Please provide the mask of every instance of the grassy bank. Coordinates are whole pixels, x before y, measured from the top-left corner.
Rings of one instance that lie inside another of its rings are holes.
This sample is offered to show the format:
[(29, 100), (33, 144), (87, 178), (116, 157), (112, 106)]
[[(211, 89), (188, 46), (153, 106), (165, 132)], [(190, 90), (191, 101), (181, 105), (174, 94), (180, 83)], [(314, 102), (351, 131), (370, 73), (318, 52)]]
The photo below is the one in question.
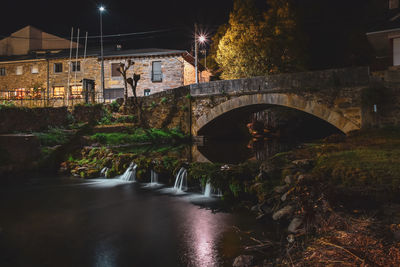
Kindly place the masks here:
[[(280, 221), (288, 226), (287, 241), (281, 249), (276, 252), (277, 262), (282, 266), (397, 266), (400, 261), (400, 200), (397, 196), (400, 192), (400, 128), (393, 128), (374, 129), (359, 131), (346, 136), (331, 136), (325, 139), (288, 152), (279, 154), (263, 163), (263, 176), (256, 187), (256, 193), (260, 201), (261, 213)], [(272, 190), (267, 185), (272, 177), (280, 178), (281, 183)]]
[(164, 130), (160, 129), (151, 129), (145, 130), (140, 128), (136, 128), (129, 133), (97, 133), (91, 136), (89, 140), (100, 143), (104, 145), (120, 145), (124, 144), (145, 143), (155, 143), (178, 142), (188, 140), (188, 136), (184, 135), (182, 132), (177, 129)]

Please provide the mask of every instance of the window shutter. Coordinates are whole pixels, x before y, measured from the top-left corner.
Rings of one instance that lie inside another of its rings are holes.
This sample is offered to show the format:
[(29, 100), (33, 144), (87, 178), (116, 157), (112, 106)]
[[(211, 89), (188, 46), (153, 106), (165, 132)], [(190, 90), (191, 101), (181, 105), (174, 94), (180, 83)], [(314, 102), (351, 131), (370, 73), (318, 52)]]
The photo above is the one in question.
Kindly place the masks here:
[(111, 65), (111, 69), (112, 77), (117, 77), (121, 76), (121, 74), (118, 70), (120, 66), (120, 63), (112, 63)]

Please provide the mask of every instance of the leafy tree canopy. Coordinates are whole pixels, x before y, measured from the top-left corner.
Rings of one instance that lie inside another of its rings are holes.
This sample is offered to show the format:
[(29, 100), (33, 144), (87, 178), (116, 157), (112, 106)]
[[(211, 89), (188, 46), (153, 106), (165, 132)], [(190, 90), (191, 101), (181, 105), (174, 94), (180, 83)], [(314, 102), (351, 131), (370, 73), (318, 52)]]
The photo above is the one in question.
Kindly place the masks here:
[(289, 0), (268, 0), (269, 7), (267, 11), (262, 13), (256, 8), (253, 0), (235, 0), (233, 11), (231, 12), (229, 21), (226, 32), (219, 41), (215, 58), (221, 70), (221, 77), (224, 79), (231, 79), (265, 75), (272, 73), (285, 72), (293, 71), (301, 68), (301, 45), (299, 45), (296, 32), (296, 26), (295, 15), (291, 7)]

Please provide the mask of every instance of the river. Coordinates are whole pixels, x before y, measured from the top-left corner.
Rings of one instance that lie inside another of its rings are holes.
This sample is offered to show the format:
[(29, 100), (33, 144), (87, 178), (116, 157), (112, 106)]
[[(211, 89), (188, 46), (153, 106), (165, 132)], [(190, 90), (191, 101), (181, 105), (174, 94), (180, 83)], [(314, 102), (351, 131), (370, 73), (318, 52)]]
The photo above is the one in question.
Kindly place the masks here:
[[(234, 233), (234, 226), (245, 229), (264, 229), (265, 223), (256, 222), (252, 215), (240, 213), (228, 213), (211, 209), (219, 204), (198, 194), (192, 194), (177, 196), (162, 193), (154, 189), (146, 189), (143, 185), (117, 180), (96, 179), (86, 180), (57, 177), (53, 178), (25, 180), (23, 184), (18, 183), (2, 186), (0, 190), (0, 266), (150, 266), (232, 266), (233, 258), (240, 254), (243, 244)], [(271, 226), (271, 233), (276, 232)]]

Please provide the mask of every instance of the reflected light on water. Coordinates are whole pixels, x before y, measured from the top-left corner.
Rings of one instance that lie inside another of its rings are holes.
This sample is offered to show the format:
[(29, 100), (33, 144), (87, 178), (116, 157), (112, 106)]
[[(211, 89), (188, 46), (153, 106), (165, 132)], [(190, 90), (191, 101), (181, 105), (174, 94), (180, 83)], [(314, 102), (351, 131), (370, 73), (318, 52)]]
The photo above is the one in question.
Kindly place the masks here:
[(100, 242), (100, 244), (96, 246), (94, 256), (95, 257), (94, 262), (94, 266), (99, 267), (107, 266), (108, 267), (112, 267), (117, 266), (116, 261), (117, 263), (116, 258), (117, 256), (113, 245), (108, 245), (107, 243), (109, 242)]
[(209, 210), (204, 209), (196, 210), (192, 209), (187, 215), (186, 213), (187, 229), (189, 237), (190, 238), (184, 239), (188, 241), (187, 246), (189, 250), (188, 254), (184, 253), (188, 256), (188, 266), (200, 266), (198, 267), (220, 266), (220, 256), (218, 252), (218, 241), (226, 227), (226, 224), (221, 224), (222, 222), (227, 223), (227, 219), (228, 215), (220, 213), (214, 214)]

